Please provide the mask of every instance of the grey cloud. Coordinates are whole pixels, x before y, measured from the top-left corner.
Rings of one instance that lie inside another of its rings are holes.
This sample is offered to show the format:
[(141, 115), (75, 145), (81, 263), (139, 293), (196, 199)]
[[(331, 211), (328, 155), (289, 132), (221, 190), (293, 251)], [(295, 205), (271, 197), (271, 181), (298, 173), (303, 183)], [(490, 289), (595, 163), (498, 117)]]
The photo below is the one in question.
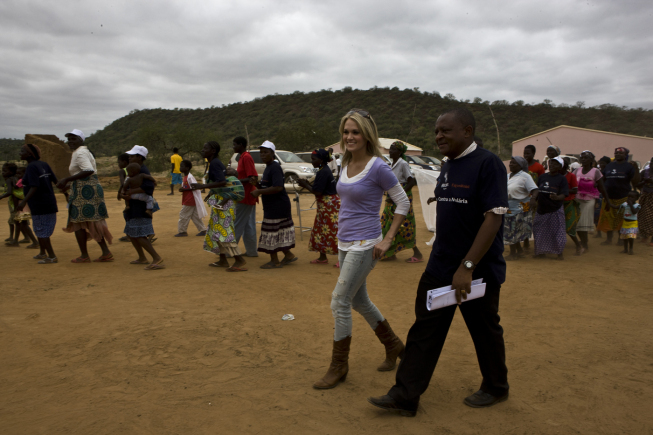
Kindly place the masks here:
[(591, 1), (503, 2), (468, 0), (454, 2), (302, 1), (183, 2), (179, 0), (152, 2), (130, 1), (103, 2), (4, 1), (0, 5), (0, 58), (0, 137), (20, 137), (28, 132), (51, 132), (59, 135), (76, 126), (89, 134), (137, 107), (204, 107), (242, 101), (269, 94), (348, 87), (364, 89), (382, 85), (450, 93), (459, 98), (541, 102), (545, 98), (570, 105), (581, 99), (591, 105), (606, 103), (652, 108), (653, 82), (650, 75), (652, 37), (648, 29), (653, 13), (651, 1)]

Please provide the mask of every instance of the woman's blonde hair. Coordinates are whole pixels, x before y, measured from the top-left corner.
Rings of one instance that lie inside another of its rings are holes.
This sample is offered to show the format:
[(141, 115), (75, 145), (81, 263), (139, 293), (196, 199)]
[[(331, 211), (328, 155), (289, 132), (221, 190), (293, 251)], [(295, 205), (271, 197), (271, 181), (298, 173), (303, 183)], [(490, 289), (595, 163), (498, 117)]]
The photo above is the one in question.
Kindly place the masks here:
[(380, 145), (378, 132), (376, 124), (371, 115), (366, 111), (359, 109), (351, 109), (341, 120), (339, 129), (340, 135), (340, 147), (343, 152), (342, 162), (341, 167), (345, 168), (352, 158), (351, 152), (347, 149), (343, 138), (344, 126), (348, 119), (352, 119), (358, 126), (362, 135), (367, 141), (366, 151), (368, 155), (374, 156), (382, 158), (382, 154), (380, 150)]

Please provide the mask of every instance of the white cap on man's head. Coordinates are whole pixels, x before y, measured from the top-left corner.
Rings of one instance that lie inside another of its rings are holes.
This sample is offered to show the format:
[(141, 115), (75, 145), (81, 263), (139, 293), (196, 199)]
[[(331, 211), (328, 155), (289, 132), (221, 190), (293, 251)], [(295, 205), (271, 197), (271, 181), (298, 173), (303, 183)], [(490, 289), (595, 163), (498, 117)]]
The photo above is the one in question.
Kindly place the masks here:
[(132, 155), (140, 155), (145, 158), (147, 158), (148, 152), (147, 148), (139, 145), (134, 145), (132, 149), (126, 152), (127, 154)]
[(260, 148), (262, 147), (271, 149), (273, 151), (277, 150), (276, 149), (275, 145), (271, 142), (266, 140), (258, 147)]
[(85, 136), (83, 132), (81, 130), (77, 129), (73, 129), (73, 130), (65, 135), (66, 136), (70, 134), (80, 137), (82, 140), (83, 141), (85, 140)]

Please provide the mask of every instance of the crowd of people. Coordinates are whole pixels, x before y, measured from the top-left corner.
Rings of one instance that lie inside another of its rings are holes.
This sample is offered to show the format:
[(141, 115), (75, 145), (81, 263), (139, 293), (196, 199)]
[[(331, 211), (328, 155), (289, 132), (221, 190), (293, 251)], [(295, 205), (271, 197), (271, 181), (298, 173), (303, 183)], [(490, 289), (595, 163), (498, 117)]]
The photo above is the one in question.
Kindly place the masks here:
[(529, 239), (534, 238), (534, 258), (543, 258), (548, 254), (555, 254), (559, 260), (564, 259), (563, 252), (569, 236), (575, 245), (577, 257), (589, 250), (589, 233), (596, 232), (596, 238), (601, 238), (604, 231), (606, 238), (600, 245), (612, 245), (616, 231), (619, 235), (617, 243), (623, 247), (622, 253), (633, 255), (634, 240), (639, 237), (642, 243), (653, 247), (653, 182), (650, 171), (651, 159), (640, 172), (636, 163), (628, 161), (629, 150), (622, 147), (615, 148), (614, 159), (604, 156), (598, 160), (589, 149), (580, 154), (579, 163), (571, 164), (570, 157), (561, 157), (561, 150), (553, 145), (548, 146), (546, 158), (542, 165), (534, 159), (536, 148), (532, 145), (526, 145), (523, 156), (513, 156), (510, 161), (508, 178), (509, 210), (504, 219), (504, 244), (511, 246), (507, 260), (519, 260), (530, 248)]
[[(633, 241), (638, 235), (653, 247), (653, 199), (652, 160), (640, 173), (628, 160), (628, 149), (616, 148), (614, 159), (596, 159), (591, 151), (582, 152), (579, 166), (574, 168), (557, 147), (550, 146), (543, 164), (535, 160), (535, 146), (527, 145), (522, 156), (511, 157), (506, 183), (506, 170), (498, 156), (484, 149), (475, 135), (475, 117), (462, 107), (441, 114), (436, 121), (436, 143), (445, 158), (431, 202), (436, 201), (436, 239), (417, 290), (415, 306), (416, 319), (404, 344), (369, 296), (367, 278), (379, 261), (393, 261), (401, 251), (413, 250), (408, 264), (425, 261), (417, 246), (412, 190), (416, 183), (406, 159), (406, 145), (397, 140), (390, 148), (391, 165), (385, 163), (380, 150), (378, 128), (369, 111), (351, 108), (340, 120), (341, 165), (334, 165), (332, 153), (322, 148), (312, 152), (311, 163), (318, 170), (312, 183), (300, 180), (299, 185), (316, 198), (317, 210), (308, 249), (319, 254), (312, 265), (328, 265), (328, 255), (338, 255), (339, 276), (332, 293), (331, 308), (334, 324), (330, 363), (325, 374), (312, 385), (317, 389), (331, 389), (346, 380), (353, 328), (352, 309), (361, 314), (383, 346), (386, 354), (377, 371), (393, 370), (401, 358), (395, 384), (386, 395), (367, 399), (373, 406), (414, 417), (421, 396), (429, 386), (457, 306), (473, 339), (483, 380), (479, 390), (463, 400), (470, 407), (488, 407), (506, 400), (509, 392), (503, 332), (498, 314), (500, 288), (505, 280), (504, 244), (511, 248), (505, 260), (518, 260), (530, 249), (529, 239), (534, 238), (534, 256), (539, 258), (552, 253), (562, 260), (567, 234), (575, 243), (577, 256), (589, 249), (589, 232), (606, 233), (604, 244), (612, 244), (615, 230), (620, 233), (625, 253), (633, 254)], [(203, 240), (203, 249), (218, 256), (210, 266), (237, 272), (248, 271), (246, 258), (268, 253), (270, 260), (259, 267), (263, 269), (281, 269), (297, 261), (291, 205), (273, 143), (267, 140), (258, 147), (265, 169), (260, 180), (245, 137), (235, 137), (232, 150), (238, 155), (236, 168), (226, 167), (220, 159), (221, 144), (209, 140), (199, 151), (206, 163), (201, 184), (192, 175), (193, 164), (174, 151), (171, 161), (171, 193), (178, 184), (182, 199), (176, 237), (187, 237), (189, 224), (192, 220)], [(58, 179), (35, 144), (24, 144), (19, 155), (27, 164), (21, 177), (17, 164), (7, 163), (2, 169), (10, 211), (8, 246), (19, 246), (21, 233), (39, 254), (33, 257), (41, 264), (58, 263), (50, 238), (56, 226), (58, 209), (54, 186), (67, 196), (67, 220), (63, 231), (74, 234), (81, 253), (71, 263), (106, 262), (115, 261), (109, 247), (114, 239), (107, 225), (108, 212), (93, 153), (84, 144), (84, 133), (76, 129), (65, 135), (72, 152), (68, 178)], [(167, 267), (152, 243), (155, 239), (153, 219), (160, 208), (153, 194), (157, 183), (146, 166), (148, 149), (136, 144), (118, 158), (121, 184), (116, 198), (125, 201), (123, 240), (131, 243), (139, 257), (130, 263), (144, 265), (146, 270), (158, 270)], [(426, 305), (427, 291), (446, 286), (455, 292), (456, 304), (431, 311)], [(467, 301), (474, 280), (484, 280), (485, 296)], [(92, 238), (101, 248), (101, 255), (92, 261), (87, 244)], [(260, 198), (263, 206), (263, 219), (257, 239), (256, 210)], [(245, 253), (238, 246), (242, 237)], [(27, 222), (33, 222), (33, 236)]]

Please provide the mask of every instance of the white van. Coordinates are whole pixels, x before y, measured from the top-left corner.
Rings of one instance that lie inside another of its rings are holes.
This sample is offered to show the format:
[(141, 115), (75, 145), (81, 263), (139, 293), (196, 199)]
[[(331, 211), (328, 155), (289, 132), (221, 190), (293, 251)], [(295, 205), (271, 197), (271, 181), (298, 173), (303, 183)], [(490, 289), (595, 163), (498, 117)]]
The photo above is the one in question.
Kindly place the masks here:
[[(311, 164), (308, 164), (295, 154), (288, 151), (276, 150), (275, 155), (283, 170), (285, 183), (289, 184), (299, 179), (304, 179), (310, 182), (314, 179), (317, 169), (313, 168)], [(259, 149), (255, 149), (249, 151), (254, 161), (259, 178), (263, 175), (266, 165), (261, 161)], [(237, 168), (239, 155), (235, 153), (231, 157), (229, 165), (234, 168)]]

